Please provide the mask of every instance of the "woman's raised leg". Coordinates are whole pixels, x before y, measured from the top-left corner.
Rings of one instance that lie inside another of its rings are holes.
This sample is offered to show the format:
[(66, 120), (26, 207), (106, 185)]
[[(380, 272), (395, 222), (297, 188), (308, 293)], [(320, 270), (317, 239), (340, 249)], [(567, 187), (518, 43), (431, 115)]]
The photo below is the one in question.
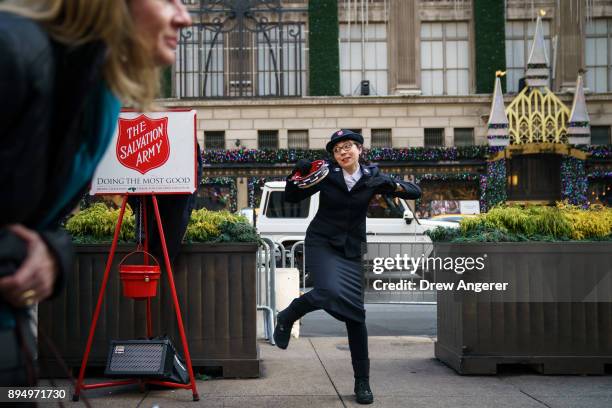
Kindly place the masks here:
[(312, 311), (319, 309), (318, 307), (312, 305), (303, 295), (298, 298), (295, 298), (287, 308), (277, 314), (277, 323), (274, 332), (274, 339), (277, 346), (282, 349), (286, 349), (288, 345), (293, 324), (303, 316)]

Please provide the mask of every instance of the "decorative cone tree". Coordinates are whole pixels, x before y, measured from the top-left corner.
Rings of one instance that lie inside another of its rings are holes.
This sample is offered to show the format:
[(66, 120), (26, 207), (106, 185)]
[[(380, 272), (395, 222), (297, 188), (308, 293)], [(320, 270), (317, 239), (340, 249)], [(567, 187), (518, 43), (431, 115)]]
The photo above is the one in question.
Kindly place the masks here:
[(502, 87), (501, 84), (501, 78), (506, 72), (497, 71), (496, 75), (493, 98), (491, 108), (490, 114), (487, 126), (487, 135), (489, 146), (507, 146), (509, 143), (509, 130), (508, 132), (509, 122), (505, 110)]
[(580, 74), (577, 79), (574, 97), (567, 130), (568, 138), (568, 143), (576, 145), (585, 144), (590, 144), (591, 140), (590, 129), (590, 121), (585, 101), (583, 82), (582, 76)]

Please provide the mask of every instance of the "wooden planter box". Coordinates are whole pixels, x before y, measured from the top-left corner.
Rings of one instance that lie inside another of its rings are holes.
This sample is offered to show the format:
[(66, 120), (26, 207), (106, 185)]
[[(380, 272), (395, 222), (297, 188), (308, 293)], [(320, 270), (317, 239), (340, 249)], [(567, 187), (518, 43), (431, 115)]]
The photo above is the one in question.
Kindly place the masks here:
[[(224, 377), (260, 377), (260, 363), (256, 337), (256, 244), (246, 243), (228, 244), (185, 244), (173, 267), (173, 272), (194, 369), (198, 367), (222, 367)], [(49, 335), (70, 368), (80, 367), (109, 249), (109, 245), (78, 245), (75, 272), (66, 282), (66, 288), (62, 295), (52, 301), (39, 304), (39, 326)], [(110, 339), (136, 339), (146, 337), (146, 302), (123, 297), (117, 265), (126, 254), (133, 250), (134, 246), (120, 245), (115, 256), (87, 368), (105, 367)], [(152, 301), (153, 335), (168, 334), (183, 354), (165, 271), (163, 267), (157, 298)], [(48, 348), (39, 340), (40, 365), (44, 375), (64, 376)]]
[[(435, 356), (461, 374), (495, 374), (499, 364), (526, 364), (545, 374), (603, 374), (612, 360), (612, 281), (609, 276), (612, 265), (612, 243), (587, 242), (549, 243), (530, 242), (526, 243), (499, 243), (435, 244), (436, 256), (478, 257), (487, 254), (486, 266), (483, 272), (489, 282), (509, 282), (509, 290), (502, 292), (462, 292), (438, 291), (437, 322), (438, 337), (435, 346)], [(461, 274), (444, 272), (437, 275), (436, 282), (448, 282), (462, 279), (467, 282), (483, 281), (478, 272)], [(568, 301), (531, 301), (524, 298), (541, 299), (551, 292), (565, 295), (560, 298)], [(576, 299), (597, 283), (597, 290), (589, 302), (570, 300)]]

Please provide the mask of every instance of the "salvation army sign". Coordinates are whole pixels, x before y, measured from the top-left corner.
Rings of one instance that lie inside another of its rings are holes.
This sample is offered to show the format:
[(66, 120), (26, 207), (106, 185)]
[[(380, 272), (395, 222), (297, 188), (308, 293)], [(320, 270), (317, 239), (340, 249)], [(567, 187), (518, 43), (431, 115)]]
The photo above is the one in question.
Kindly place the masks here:
[(137, 193), (143, 194), (184, 193), (193, 193), (196, 188), (197, 179), (196, 174), (197, 168), (195, 126), (196, 116), (195, 111), (150, 112), (149, 113), (121, 112), (114, 136), (95, 173), (92, 182), (90, 194), (114, 194)]
[(120, 118), (118, 122), (118, 137), (116, 143), (116, 152), (119, 163), (128, 168), (133, 169), (144, 175), (149, 171), (153, 169), (161, 166), (167, 162), (170, 154), (170, 144), (167, 127), (168, 123), (168, 118), (152, 119), (143, 114), (134, 119)]

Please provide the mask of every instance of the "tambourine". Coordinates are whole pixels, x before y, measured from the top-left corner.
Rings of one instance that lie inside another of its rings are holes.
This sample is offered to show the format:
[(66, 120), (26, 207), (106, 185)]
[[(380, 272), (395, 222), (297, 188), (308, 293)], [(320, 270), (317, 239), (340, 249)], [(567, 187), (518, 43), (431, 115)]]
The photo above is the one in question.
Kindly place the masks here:
[(292, 176), (290, 180), (296, 183), (297, 187), (303, 189), (309, 188), (315, 185), (324, 179), (329, 173), (329, 168), (327, 162), (324, 160), (317, 160), (312, 163), (309, 171), (307, 175), (303, 175), (298, 171)]

